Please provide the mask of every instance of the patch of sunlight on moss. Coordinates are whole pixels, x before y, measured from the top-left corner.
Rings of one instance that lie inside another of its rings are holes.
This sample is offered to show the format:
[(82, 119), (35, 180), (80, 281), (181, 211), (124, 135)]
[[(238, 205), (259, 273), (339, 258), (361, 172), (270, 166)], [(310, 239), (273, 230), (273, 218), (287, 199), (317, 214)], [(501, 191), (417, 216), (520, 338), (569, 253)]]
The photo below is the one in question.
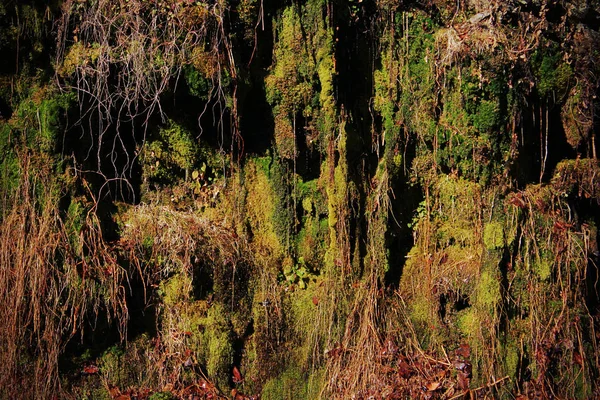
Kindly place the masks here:
[(302, 207), (304, 211), (308, 214), (311, 214), (313, 210), (313, 205), (312, 198), (310, 197), (304, 197), (306, 198), (302, 199)]
[(481, 323), (478, 315), (476, 311), (473, 307), (471, 307), (461, 311), (457, 314), (457, 325), (462, 334), (466, 336), (473, 336), (477, 334), (481, 326)]
[(203, 337), (206, 344), (206, 365), (209, 376), (216, 380), (217, 384), (221, 387), (227, 387), (228, 383), (229, 369), (233, 362), (233, 349), (231, 337), (231, 328), (226, 316), (227, 314), (222, 305), (216, 304), (210, 308), (204, 321), (205, 331)]
[(188, 299), (189, 298), (189, 294), (192, 288), (192, 280), (190, 276), (182, 273), (173, 276), (166, 281), (160, 283), (159, 292), (163, 297), (163, 303), (168, 306), (172, 306)]
[(519, 360), (520, 359), (519, 350), (517, 346), (514, 342), (511, 341), (506, 344), (505, 349), (505, 355), (504, 359), (506, 370), (507, 375), (511, 377), (516, 377)]
[(257, 251), (262, 255), (267, 257), (272, 256), (278, 259), (283, 253), (283, 246), (281, 242), (285, 238), (280, 238), (276, 232), (275, 221), (275, 212), (276, 198), (270, 180), (261, 163), (255, 162), (250, 162), (247, 167), (246, 180), (245, 185), (247, 192), (246, 204), (248, 221), (253, 234), (253, 243)]
[[(233, 334), (231, 322), (228, 318), (228, 311), (220, 304), (216, 302), (209, 306), (206, 301), (186, 301), (184, 296), (178, 298), (179, 302), (173, 303), (174, 299), (170, 299), (171, 303), (164, 301), (166, 308), (163, 318), (163, 330), (166, 343), (177, 346), (180, 340), (178, 334), (188, 331), (186, 345), (196, 357), (199, 364), (204, 366), (210, 379), (217, 383), (219, 388), (224, 389), (228, 387), (230, 370), (233, 360)], [(173, 293), (169, 296), (172, 298), (177, 297), (177, 286), (181, 279), (175, 281), (171, 278)]]
[(539, 278), (543, 281), (547, 281), (551, 276), (553, 263), (549, 256), (542, 254), (533, 262), (532, 266), (533, 270)]
[(454, 242), (463, 246), (468, 246), (473, 244), (475, 239), (474, 230), (469, 221), (461, 220), (448, 222), (441, 225), (436, 232), (438, 242), (443, 246), (448, 246), (449, 244)]
[(161, 128), (161, 136), (166, 142), (168, 146), (169, 152), (173, 162), (182, 169), (189, 169), (195, 163), (198, 151), (198, 146), (191, 133), (181, 126), (170, 120), (166, 128)]
[(485, 247), (489, 250), (496, 250), (502, 248), (504, 245), (504, 232), (503, 225), (498, 222), (490, 222), (485, 225), (483, 238)]
[(477, 305), (481, 307), (489, 313), (493, 313), (501, 298), (500, 289), (500, 282), (495, 275), (487, 271), (483, 271), (478, 282), (476, 292), (476, 299)]
[(417, 297), (413, 302), (411, 306), (410, 317), (415, 323), (428, 324), (431, 322), (434, 311), (430, 300), (425, 297)]

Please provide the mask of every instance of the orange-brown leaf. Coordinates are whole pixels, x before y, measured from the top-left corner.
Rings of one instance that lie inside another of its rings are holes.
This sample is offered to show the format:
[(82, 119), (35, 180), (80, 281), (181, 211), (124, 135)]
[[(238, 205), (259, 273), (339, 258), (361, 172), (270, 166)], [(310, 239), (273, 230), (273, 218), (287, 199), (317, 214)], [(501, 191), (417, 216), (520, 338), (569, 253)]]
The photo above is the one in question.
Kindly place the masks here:
[(99, 368), (95, 365), (86, 365), (88, 366), (84, 366), (83, 371), (84, 374), (89, 375), (96, 374), (99, 372)]
[(470, 353), (471, 351), (470, 346), (466, 343), (464, 343), (460, 345), (459, 349), (456, 350), (456, 353), (459, 357), (468, 358), (470, 357)]
[(467, 390), (469, 387), (470, 383), (470, 379), (468, 374), (464, 372), (459, 372), (457, 375), (458, 381), (458, 385), (459, 389), (463, 390)]
[(244, 379), (243, 379), (242, 375), (239, 370), (235, 365), (233, 368), (233, 382), (237, 384), (240, 383), (242, 383)]

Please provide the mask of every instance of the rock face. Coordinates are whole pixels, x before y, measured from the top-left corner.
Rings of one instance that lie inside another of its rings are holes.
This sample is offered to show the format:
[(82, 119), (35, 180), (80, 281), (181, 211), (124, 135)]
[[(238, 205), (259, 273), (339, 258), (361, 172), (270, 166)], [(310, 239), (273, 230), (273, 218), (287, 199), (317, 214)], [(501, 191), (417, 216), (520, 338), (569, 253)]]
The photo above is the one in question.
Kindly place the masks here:
[(146, 0), (46, 1), (28, 0), (0, 8), (0, 134), (0, 398), (208, 398), (263, 399), (526, 397), (592, 398), (600, 396), (598, 355), (600, 180), (597, 133), (600, 68), (600, 5), (595, 1), (431, 1), (427, 2), (312, 0), (285, 2), (270, 0)]

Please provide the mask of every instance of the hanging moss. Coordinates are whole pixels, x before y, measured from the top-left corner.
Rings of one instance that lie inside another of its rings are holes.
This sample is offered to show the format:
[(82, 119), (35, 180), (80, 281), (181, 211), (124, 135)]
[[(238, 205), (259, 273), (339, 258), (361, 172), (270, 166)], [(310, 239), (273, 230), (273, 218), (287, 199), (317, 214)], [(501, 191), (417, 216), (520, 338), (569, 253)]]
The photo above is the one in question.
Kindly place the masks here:
[(542, 98), (552, 95), (552, 94), (560, 98), (568, 92), (573, 73), (571, 66), (562, 60), (562, 56), (556, 45), (552, 44), (547, 48), (536, 52), (533, 57), (532, 60), (537, 82), (537, 91)]
[(322, 0), (312, 0), (303, 5), (292, 5), (285, 8), (277, 27), (276, 42), (274, 46), (274, 63), (270, 73), (265, 80), (267, 100), (273, 107), (273, 115), (275, 119), (275, 142), (278, 153), (283, 158), (292, 159), (297, 157), (296, 144), (297, 136), (305, 137), (307, 145), (313, 146), (319, 136), (324, 144), (334, 128), (336, 111), (333, 93), (333, 79), (335, 68), (332, 30), (323, 17), (323, 10), (326, 5)]
[(83, 249), (83, 244), (81, 241), (80, 235), (85, 224), (86, 215), (89, 210), (85, 206), (81, 199), (72, 199), (66, 212), (65, 225), (66, 231), (69, 236), (69, 240), (78, 253), (81, 253)]
[(248, 221), (253, 237), (253, 245), (258, 253), (266, 260), (279, 260), (283, 257), (285, 242), (285, 237), (278, 236), (277, 229), (277, 219), (276, 208), (279, 200), (275, 194), (268, 175), (270, 159), (263, 158), (249, 163), (246, 169), (245, 184), (247, 192), (246, 198), (247, 216)]
[(202, 74), (202, 72), (195, 68), (191, 65), (186, 65), (183, 70), (185, 79), (189, 93), (194, 96), (206, 101), (208, 100), (208, 95), (212, 85), (210, 81)]
[(485, 246), (488, 250), (494, 250), (501, 249), (504, 245), (504, 231), (503, 224), (496, 222), (492, 222), (485, 225), (483, 238)]
[(62, 139), (59, 135), (64, 127), (64, 119), (66, 112), (73, 103), (75, 96), (71, 93), (59, 93), (53, 86), (31, 87), (29, 97), (20, 103), (9, 123), (13, 131), (12, 134), (16, 137), (20, 136), (26, 145), (32, 148), (38, 149), (43, 152), (53, 153), (57, 145), (57, 140)]
[(200, 151), (199, 146), (197, 142), (186, 128), (171, 120), (163, 127), (159, 128), (154, 139), (149, 141), (143, 146), (142, 153), (142, 167), (145, 180), (158, 183), (172, 183), (182, 179), (189, 179), (193, 167), (198, 163)]

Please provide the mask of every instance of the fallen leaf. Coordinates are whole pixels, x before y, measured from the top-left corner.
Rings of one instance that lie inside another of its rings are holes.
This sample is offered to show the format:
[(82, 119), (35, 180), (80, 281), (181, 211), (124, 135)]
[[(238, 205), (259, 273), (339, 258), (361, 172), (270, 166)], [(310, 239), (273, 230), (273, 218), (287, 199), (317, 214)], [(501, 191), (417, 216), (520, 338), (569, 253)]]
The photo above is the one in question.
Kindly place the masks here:
[(400, 377), (405, 378), (405, 379), (410, 377), (411, 373), (411, 369), (410, 365), (406, 362), (405, 361), (401, 361), (398, 365), (398, 372), (400, 376)]
[(456, 351), (457, 356), (465, 358), (469, 358), (471, 350), (469, 345), (465, 343), (464, 343), (460, 345), (460, 347)]
[(242, 383), (244, 379), (243, 378), (239, 370), (235, 365), (233, 368), (233, 382), (237, 384)]
[(238, 391), (234, 388), (233, 390), (232, 388), (231, 394), (232, 400), (249, 400), (249, 397)]
[(441, 383), (439, 382), (429, 382), (426, 387), (428, 391), (434, 391), (438, 389), (440, 387)]
[(319, 299), (315, 296), (313, 296), (312, 298), (312, 302), (316, 307), (319, 303)]
[(470, 383), (470, 379), (468, 374), (464, 372), (459, 372), (457, 376), (458, 384), (459, 389), (463, 390), (467, 390), (469, 387)]
[(99, 368), (95, 365), (88, 365), (83, 367), (83, 374), (90, 375), (95, 374), (99, 372)]
[(112, 398), (115, 398), (120, 395), (120, 391), (118, 387), (114, 386), (113, 386), (109, 388), (109, 393)]

